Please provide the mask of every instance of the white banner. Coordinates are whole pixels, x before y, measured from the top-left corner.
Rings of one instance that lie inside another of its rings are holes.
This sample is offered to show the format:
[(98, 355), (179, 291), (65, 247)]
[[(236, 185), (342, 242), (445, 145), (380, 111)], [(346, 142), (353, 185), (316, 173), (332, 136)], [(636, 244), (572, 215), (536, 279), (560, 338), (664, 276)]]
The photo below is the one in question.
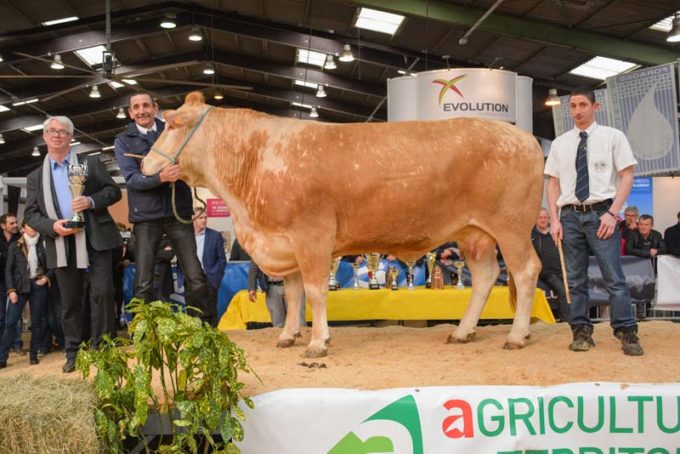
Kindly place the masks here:
[(680, 258), (667, 255), (662, 255), (657, 257), (657, 297), (654, 309), (659, 310), (680, 310)]
[(439, 70), (423, 72), (416, 75), (417, 83), (417, 104), (418, 120), (441, 119), (459, 117), (476, 117), (516, 122), (516, 73), (507, 71), (482, 68), (465, 68), (463, 69)]
[(550, 387), (491, 386), (406, 388), (375, 391), (363, 391), (344, 389), (288, 389), (255, 396), (255, 410), (246, 409), (245, 438), (239, 446), (243, 454), (284, 453), (345, 454), (391, 453), (409, 454), (454, 453), (537, 454), (600, 454), (631, 453), (680, 454), (680, 384), (577, 383)]

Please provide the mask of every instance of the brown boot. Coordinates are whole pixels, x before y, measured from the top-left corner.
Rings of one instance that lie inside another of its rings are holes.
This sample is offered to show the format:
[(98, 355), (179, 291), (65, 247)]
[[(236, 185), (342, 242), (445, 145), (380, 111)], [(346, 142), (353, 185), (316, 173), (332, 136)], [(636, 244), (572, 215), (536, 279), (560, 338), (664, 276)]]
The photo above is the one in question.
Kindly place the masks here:
[(641, 346), (637, 333), (635, 329), (631, 330), (625, 330), (621, 329), (616, 332), (615, 336), (621, 341), (623, 353), (630, 356), (640, 356), (644, 354), (643, 348)]
[(578, 352), (584, 352), (595, 346), (595, 344), (592, 338), (593, 328), (585, 325), (580, 325), (572, 328), (573, 334), (573, 340), (569, 347), (570, 350)]

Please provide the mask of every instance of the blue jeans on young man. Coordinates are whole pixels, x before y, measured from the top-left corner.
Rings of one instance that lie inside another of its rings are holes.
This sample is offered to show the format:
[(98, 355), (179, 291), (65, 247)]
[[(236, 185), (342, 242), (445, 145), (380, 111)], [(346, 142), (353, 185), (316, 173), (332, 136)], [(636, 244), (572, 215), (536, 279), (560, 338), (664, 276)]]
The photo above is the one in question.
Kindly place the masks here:
[(604, 213), (595, 211), (583, 212), (578, 212), (571, 210), (563, 210), (560, 219), (562, 224), (564, 240), (563, 244), (571, 297), (570, 322), (571, 327), (584, 326), (593, 327), (589, 315), (588, 268), (590, 252), (595, 256), (601, 272), (609, 298), (611, 326), (615, 332), (619, 330), (628, 331), (636, 329), (637, 325), (631, 303), (629, 291), (622, 268), (620, 257), (620, 233), (617, 228), (611, 237), (603, 240), (596, 237), (600, 224), (600, 216)]
[(13, 346), (16, 328), (22, 316), (23, 309), (27, 300), (29, 300), (31, 316), (31, 330), (30, 357), (37, 357), (38, 350), (41, 345), (45, 319), (45, 313), (47, 304), (48, 286), (47, 284), (40, 286), (31, 281), (31, 290), (29, 294), (22, 293), (18, 295), (18, 300), (16, 304), (9, 303), (7, 307), (7, 316), (6, 327), (0, 345), (0, 362), (6, 362), (9, 355), (10, 348)]
[(208, 319), (211, 313), (210, 304), (210, 296), (207, 279), (197, 257), (195, 237), (192, 224), (182, 224), (172, 216), (155, 220), (138, 222), (134, 224), (136, 273), (135, 274), (135, 296), (147, 302), (152, 302), (154, 298), (153, 285), (156, 256), (164, 231), (172, 246), (185, 277), (186, 297), (187, 308), (192, 307), (201, 310), (201, 315), (189, 310), (188, 312), (193, 315), (197, 315), (204, 319)]
[[(7, 306), (10, 304), (7, 295), (7, 289), (4, 283), (0, 285), (0, 341), (2, 340), (7, 319)], [(23, 347), (22, 335), (22, 331), (23, 325), (20, 320), (16, 328), (16, 332), (14, 340), (11, 346), (14, 347)]]

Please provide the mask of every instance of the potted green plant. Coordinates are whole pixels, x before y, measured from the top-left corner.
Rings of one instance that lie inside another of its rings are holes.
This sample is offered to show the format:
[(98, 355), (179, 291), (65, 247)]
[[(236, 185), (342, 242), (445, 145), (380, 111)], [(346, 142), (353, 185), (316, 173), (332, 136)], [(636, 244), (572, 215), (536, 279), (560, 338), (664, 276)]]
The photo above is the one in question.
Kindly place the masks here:
[[(145, 303), (134, 300), (128, 308), (134, 317), (129, 327), (131, 340), (105, 338), (96, 350), (85, 346), (77, 356), (77, 367), (85, 379), (89, 377), (93, 366), (96, 370), (93, 381), (94, 390), (99, 402), (94, 421), (101, 439), (110, 452), (124, 452), (126, 440), (137, 438), (143, 442), (147, 452), (197, 452), (202, 445), (205, 451), (233, 453), (240, 452), (233, 442), (243, 440), (242, 422), (246, 416), (238, 404), (241, 399), (252, 409), (254, 403), (242, 394), (244, 385), (238, 381), (238, 372), (254, 373), (246, 363), (244, 352), (223, 333), (196, 318), (186, 314), (175, 306), (161, 302)], [(147, 432), (164, 435), (158, 446), (149, 446)], [(157, 377), (160, 388), (153, 386), (153, 377)]]

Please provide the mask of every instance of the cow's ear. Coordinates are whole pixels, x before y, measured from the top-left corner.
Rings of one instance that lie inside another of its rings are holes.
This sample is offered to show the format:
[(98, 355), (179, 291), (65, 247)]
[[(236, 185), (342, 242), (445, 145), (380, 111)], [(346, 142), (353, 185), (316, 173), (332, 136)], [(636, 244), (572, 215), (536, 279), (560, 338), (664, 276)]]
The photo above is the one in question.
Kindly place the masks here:
[(180, 127), (186, 124), (187, 119), (185, 114), (184, 116), (182, 112), (175, 110), (168, 110), (163, 113), (163, 116), (167, 124), (175, 128)]

